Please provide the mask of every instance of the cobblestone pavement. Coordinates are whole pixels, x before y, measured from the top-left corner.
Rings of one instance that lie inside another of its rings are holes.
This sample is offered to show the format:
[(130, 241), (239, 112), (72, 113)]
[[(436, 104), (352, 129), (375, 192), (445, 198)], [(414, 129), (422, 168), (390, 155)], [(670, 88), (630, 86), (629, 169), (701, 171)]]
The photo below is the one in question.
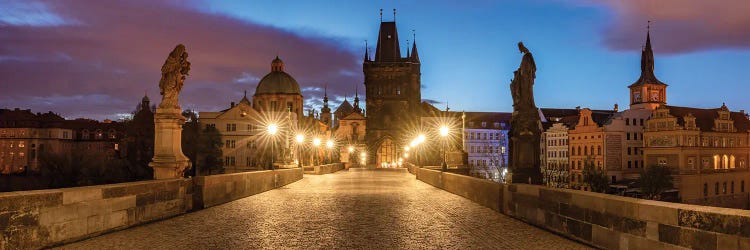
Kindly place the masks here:
[(405, 172), (385, 171), (357, 171), (351, 170), (322, 176), (306, 175), (303, 180), (278, 189), (185, 215), (108, 234), (84, 241), (62, 246), (63, 249), (251, 249), (263, 248), (284, 249), (565, 249), (584, 249), (588, 247), (506, 216), (476, 204), (464, 198), (438, 189), (416, 180), (414, 176)]

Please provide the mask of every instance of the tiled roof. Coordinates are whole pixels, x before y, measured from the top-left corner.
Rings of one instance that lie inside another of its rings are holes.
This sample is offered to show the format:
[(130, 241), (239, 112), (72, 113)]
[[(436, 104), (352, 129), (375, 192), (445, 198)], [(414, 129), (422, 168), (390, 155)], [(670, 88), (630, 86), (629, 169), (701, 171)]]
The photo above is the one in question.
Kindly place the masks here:
[[(718, 112), (721, 108), (706, 109), (685, 107), (673, 106), (668, 106), (669, 114), (677, 118), (678, 125), (684, 126), (684, 116), (691, 114), (696, 118), (696, 126), (700, 128), (700, 130), (706, 132), (713, 131), (714, 124), (714, 120), (718, 118), (719, 114)], [(730, 112), (730, 118), (734, 121), (734, 125), (738, 132), (746, 133), (750, 128), (750, 121), (744, 113), (738, 112)]]

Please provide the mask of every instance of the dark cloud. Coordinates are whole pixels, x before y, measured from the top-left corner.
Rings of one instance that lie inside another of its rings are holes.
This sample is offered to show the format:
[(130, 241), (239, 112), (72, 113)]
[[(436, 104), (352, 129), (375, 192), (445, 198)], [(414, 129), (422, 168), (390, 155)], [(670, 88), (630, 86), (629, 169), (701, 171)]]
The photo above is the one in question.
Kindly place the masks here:
[(431, 99), (422, 99), (422, 102), (424, 102), (434, 105), (439, 104), (443, 104), (444, 102), (439, 101)]
[(115, 118), (116, 114), (130, 112), (146, 90), (153, 101), (158, 101), (158, 83), (160, 76), (160, 68), (169, 52), (179, 43), (186, 44), (192, 68), (180, 99), (182, 106), (200, 111), (221, 109), (242, 97), (244, 89), (251, 96), (259, 79), (270, 71), (270, 62), (277, 53), (284, 60), (287, 72), (293, 75), (300, 84), (307, 100), (308, 93), (315, 93), (326, 83), (330, 96), (351, 94), (355, 83), (362, 83), (358, 55), (344, 46), (341, 39), (328, 37), (313, 37), (215, 14), (197, 11), (194, 6), (182, 6), (173, 1), (121, 1), (103, 2), (75, 1), (19, 2), (14, 5), (33, 4), (34, 16), (45, 15), (40, 10), (49, 11), (48, 15), (61, 19), (56, 24), (49, 21), (19, 20), (21, 15), (11, 18), (0, 18), (0, 107), (30, 108), (40, 112), (50, 110), (69, 116), (86, 116), (98, 119)]
[(679, 53), (715, 49), (733, 48), (750, 49), (750, 14), (750, 1), (744, 0), (632, 0), (625, 1), (617, 0), (598, 1), (584, 0), (583, 3), (604, 6), (612, 12), (614, 20), (602, 30), (604, 34), (603, 43), (609, 48), (615, 50), (639, 50), (645, 39), (645, 31), (648, 19), (652, 21), (652, 40), (656, 53)]

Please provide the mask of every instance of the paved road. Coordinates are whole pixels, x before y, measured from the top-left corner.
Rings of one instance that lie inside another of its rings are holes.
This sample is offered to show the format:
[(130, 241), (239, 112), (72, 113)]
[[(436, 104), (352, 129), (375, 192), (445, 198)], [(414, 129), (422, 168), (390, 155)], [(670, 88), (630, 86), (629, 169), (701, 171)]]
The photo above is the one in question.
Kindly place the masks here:
[(460, 197), (415, 180), (414, 176), (404, 172), (384, 171), (341, 171), (335, 174), (321, 176), (305, 175), (304, 179), (285, 187), (178, 217), (108, 234), (61, 247), (65, 249), (253, 249), (259, 248), (294, 249), (460, 249), (583, 249), (587, 247), (498, 213)]

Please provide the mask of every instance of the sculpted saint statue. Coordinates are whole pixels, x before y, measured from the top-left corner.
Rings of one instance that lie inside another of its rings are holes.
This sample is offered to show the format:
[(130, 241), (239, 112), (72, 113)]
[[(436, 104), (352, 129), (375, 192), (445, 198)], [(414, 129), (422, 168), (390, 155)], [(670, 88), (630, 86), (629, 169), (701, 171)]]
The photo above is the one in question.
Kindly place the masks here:
[(540, 167), (540, 150), (539, 146), (540, 141), (541, 127), (539, 113), (534, 101), (533, 88), (535, 79), (536, 67), (532, 53), (519, 41), (518, 46), (519, 50), (523, 55), (519, 68), (514, 73), (514, 77), (511, 82), (510, 86), (513, 100), (513, 113), (511, 117), (511, 127), (509, 133), (510, 140), (509, 145), (509, 167), (511, 170), (512, 182), (517, 183), (533, 183), (538, 184), (542, 182), (542, 177)]
[(536, 69), (534, 59), (531, 52), (524, 46), (522, 42), (518, 43), (519, 50), (523, 55), (522, 61), (518, 70), (514, 72), (514, 77), (510, 85), (513, 101), (514, 111), (530, 109), (536, 109), (536, 108), (533, 96), (533, 87)]
[(159, 108), (175, 108), (179, 110), (178, 97), (190, 68), (190, 62), (187, 60), (188, 54), (184, 45), (180, 44), (175, 47), (175, 48), (169, 55), (161, 69), (162, 75), (159, 85), (162, 98)]

